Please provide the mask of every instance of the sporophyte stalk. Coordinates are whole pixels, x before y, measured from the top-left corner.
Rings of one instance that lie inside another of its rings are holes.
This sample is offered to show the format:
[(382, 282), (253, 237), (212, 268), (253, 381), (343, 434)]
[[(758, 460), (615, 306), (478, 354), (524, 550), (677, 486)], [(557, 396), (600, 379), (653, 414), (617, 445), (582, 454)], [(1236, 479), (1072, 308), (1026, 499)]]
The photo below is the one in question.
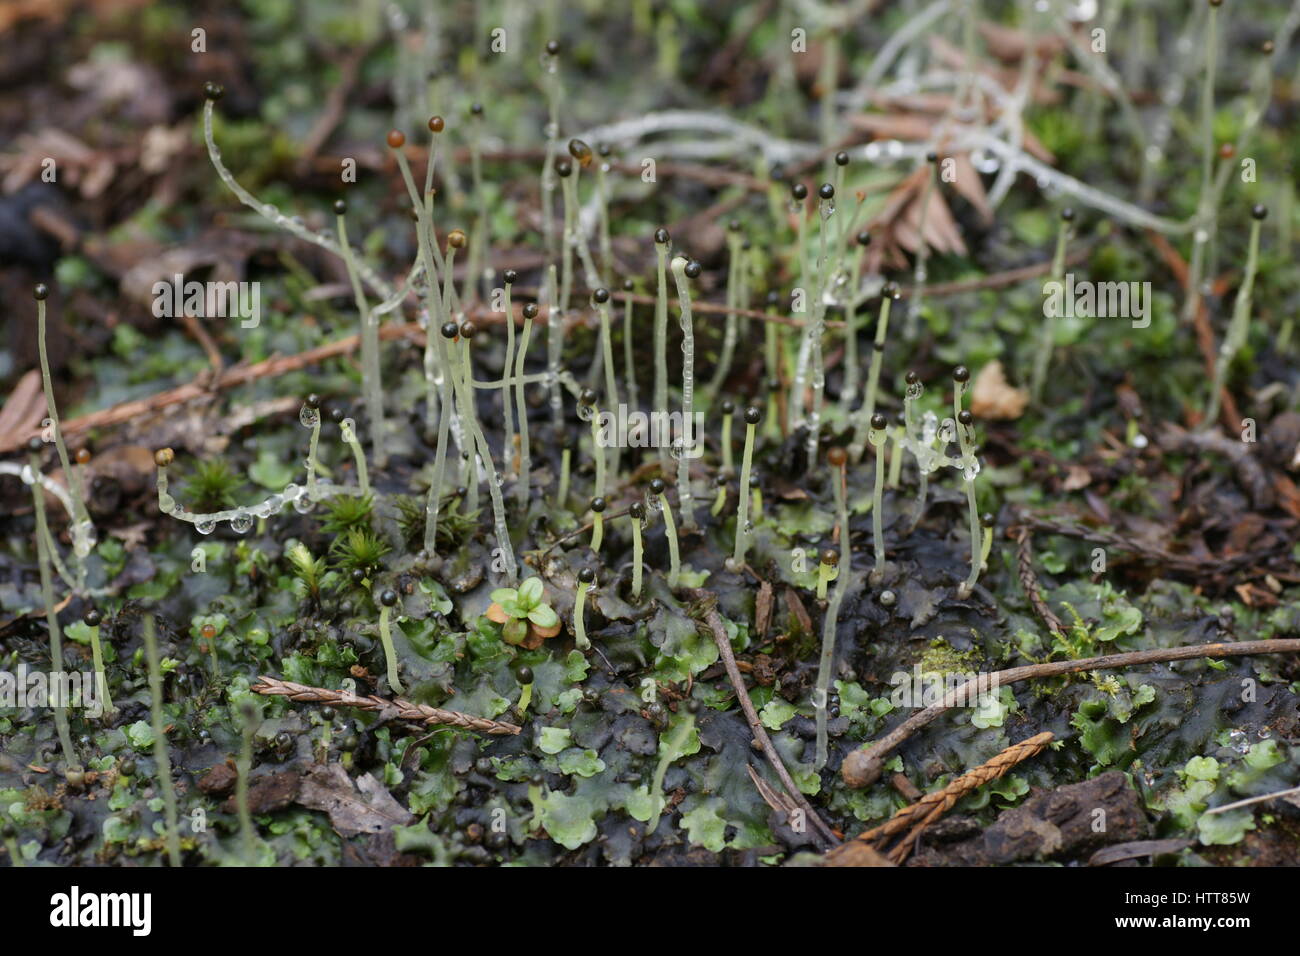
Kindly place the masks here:
[(596, 582), (596, 576), (594, 570), (589, 567), (583, 567), (578, 574), (578, 585), (575, 599), (574, 618), (575, 646), (581, 650), (588, 650), (591, 645), (586, 633), (585, 624), (585, 608), (587, 592), (594, 587)]
[(385, 659), (388, 683), (396, 694), (401, 695), (406, 692), (399, 677), (398, 660), (391, 632), (391, 614), (398, 601), (397, 592), (390, 588), (382, 591), (379, 597), (379, 631)]
[(383, 390), (380, 378), (379, 327), (378, 318), (368, 305), (357, 268), (356, 260), (348, 240), (346, 222), (347, 203), (339, 199), (334, 205), (339, 242), (361, 323), (361, 335), (363, 382), (371, 433), (372, 452), (377, 467), (383, 467), (387, 460), (383, 437), (384, 423)]
[(734, 546), (730, 570), (737, 572), (743, 568), (748, 541), (751, 530), (749, 518), (750, 486), (754, 441), (756, 428), (763, 416), (757, 406), (751, 405), (745, 411), (746, 430), (740, 477), (738, 507)]
[[(1054, 308), (1046, 317), (1032, 371), (1031, 388), (1031, 400), (1036, 404), (1040, 401), (1055, 344), (1058, 315)], [(1051, 269), (1050, 281), (1060, 283), (1064, 274), (1066, 250), (1075, 214), (1073, 208), (1067, 207), (1061, 210), (1056, 244)]]
[[(672, 261), (672, 270), (678, 294), (681, 327), (683, 334), (682, 409), (682, 435), (674, 441), (673, 456), (677, 458), (677, 483), (678, 499), (684, 529), (696, 528), (689, 466), (696, 439), (692, 432), (694, 391), (694, 339), (691, 300), (688, 279), (698, 278), (702, 270), (699, 263), (679, 256)], [(676, 447), (680, 441), (680, 451)]]

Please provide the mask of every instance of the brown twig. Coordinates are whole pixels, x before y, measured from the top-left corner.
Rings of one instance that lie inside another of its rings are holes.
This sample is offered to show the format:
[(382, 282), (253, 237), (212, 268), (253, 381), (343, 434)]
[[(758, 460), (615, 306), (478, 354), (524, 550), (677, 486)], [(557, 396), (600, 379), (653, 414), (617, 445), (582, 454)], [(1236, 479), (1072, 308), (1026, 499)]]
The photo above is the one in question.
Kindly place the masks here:
[(1022, 526), (1016, 531), (1018, 577), (1022, 587), (1033, 609), (1049, 628), (1060, 636), (1065, 633), (1064, 625), (1041, 596), (1036, 575), (1033, 567), (1032, 538), (1029, 528)]
[(297, 161), (300, 169), (305, 171), (314, 160), (318, 151), (322, 148), (345, 115), (347, 100), (356, 84), (362, 65), (373, 48), (372, 44), (367, 43), (348, 51), (339, 68), (339, 79), (328, 95), (322, 111), (310, 129)]
[[(1049, 259), (1032, 264), (977, 278), (932, 284), (925, 287), (924, 294), (928, 297), (951, 295), (1004, 287), (1050, 273), (1053, 263)], [(1091, 244), (1083, 244), (1067, 253), (1066, 265), (1075, 265), (1088, 259), (1092, 251)], [(916, 293), (914, 287), (899, 288), (900, 296), (907, 298)]]
[[(141, 416), (176, 405), (205, 398), (212, 391), (234, 387), (292, 371), (352, 352), (359, 347), (359, 336), (353, 335), (295, 355), (273, 357), (252, 365), (231, 367), (205, 387), (192, 383), (139, 399), (129, 401), (61, 423), (61, 432), (70, 435), (93, 429), (122, 424)], [(404, 324), (381, 325), (380, 338), (391, 339), (412, 336), (422, 331), (416, 323)], [(39, 430), (33, 429), (27, 433), (0, 437), (0, 453), (7, 453), (20, 447)]]
[(833, 845), (838, 844), (839, 838), (815, 811), (791, 778), (760, 720), (744, 684), (722, 620), (716, 608), (716, 595), (704, 590), (692, 590), (691, 594), (705, 602), (704, 619), (712, 634), (735, 694), (753, 734), (769, 764), (791, 798), (804, 813), (807, 819), (826, 841)]
[[(1190, 269), (1187, 263), (1165, 236), (1154, 230), (1147, 230), (1146, 234), (1158, 253), (1174, 275), (1176, 281), (1183, 287), (1185, 295), (1196, 297), (1196, 307), (1193, 311), (1193, 327), (1208, 379), (1214, 381), (1218, 355), (1206, 301), (1200, 290), (1189, 288)], [(1221, 419), (1229, 431), (1237, 428), (1241, 418), (1233, 396), (1225, 385), (1221, 391)], [(1221, 276), (1213, 282), (1213, 293), (1220, 296), (1228, 287), (1227, 277)]]
[[(963, 797), (989, 782), (1003, 776), (1018, 764), (1040, 753), (1054, 738), (1054, 733), (1045, 731), (1007, 748), (988, 761), (960, 776), (938, 791), (927, 794), (914, 803), (899, 810), (885, 823), (857, 836), (855, 841), (879, 845), (893, 836), (906, 830), (907, 834), (887, 855), (896, 865), (906, 859), (921, 832), (945, 814)], [(842, 851), (841, 847), (829, 852), (827, 862), (834, 864), (833, 858)]]
[(1175, 553), (1125, 538), (1118, 534), (1100, 529), (1082, 527), (1071, 523), (1023, 512), (1019, 518), (1025, 525), (1035, 531), (1079, 538), (1083, 540), (1130, 553), (1150, 561), (1166, 565), (1168, 569), (1191, 575), (1222, 574), (1250, 566), (1264, 555), (1258, 553), (1244, 553), (1227, 557), (1194, 558), (1188, 555)]
[(211, 380), (219, 378), (224, 368), (224, 361), (221, 355), (220, 350), (215, 341), (197, 317), (192, 316), (183, 310), (179, 318), (184, 329), (196, 342), (204, 352), (210, 367), (210, 372), (205, 374), (209, 375)]
[(946, 692), (942, 700), (912, 715), (879, 740), (848, 755), (840, 770), (847, 785), (854, 788), (866, 787), (875, 782), (881, 774), (885, 757), (916, 732), (943, 714), (958, 702), (972, 699), (976, 693), (1029, 679), (1058, 676), (1083, 671), (1113, 669), (1201, 658), (1216, 658), (1262, 654), (1300, 652), (1300, 639), (1275, 639), (1271, 640), (1233, 643), (1216, 643), (1115, 654), (1083, 659), (1043, 663), (1012, 668), (976, 677)]
[(314, 703), (332, 706), (346, 706), (380, 714), (383, 718), (414, 721), (428, 725), (443, 725), (493, 735), (518, 735), (521, 731), (520, 726), (416, 703), (400, 698), (389, 700), (373, 695), (363, 697), (347, 692), (309, 686), (261, 675), (259, 683), (249, 689), (266, 696), (284, 696), (298, 703)]

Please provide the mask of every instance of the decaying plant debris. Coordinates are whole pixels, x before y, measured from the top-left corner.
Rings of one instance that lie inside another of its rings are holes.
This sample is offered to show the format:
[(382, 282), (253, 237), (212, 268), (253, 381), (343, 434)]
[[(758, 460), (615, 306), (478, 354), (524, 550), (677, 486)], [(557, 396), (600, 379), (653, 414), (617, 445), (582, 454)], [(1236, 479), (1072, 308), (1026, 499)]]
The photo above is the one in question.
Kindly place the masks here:
[(0, 108), (0, 275), (7, 308), (0, 391), (0, 855), (6, 865), (920, 865), (1295, 863), (1300, 857), (1300, 571), (1300, 416), (1294, 316), (1300, 288), (1294, 251), (1300, 3), (889, 3), (687, 3), (598, 11), (593, 5), (395, 3), (383, 17), (335, 2), (193, 15), (181, 5), (0, 14), (0, 64), (44, 50), (50, 69), (13, 74)]

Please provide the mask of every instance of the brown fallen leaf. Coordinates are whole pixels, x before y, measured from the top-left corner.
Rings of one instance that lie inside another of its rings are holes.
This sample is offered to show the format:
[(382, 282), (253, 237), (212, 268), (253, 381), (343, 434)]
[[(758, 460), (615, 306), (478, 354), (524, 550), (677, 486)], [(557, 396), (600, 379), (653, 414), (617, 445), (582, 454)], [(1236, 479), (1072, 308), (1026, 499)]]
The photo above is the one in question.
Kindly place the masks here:
[(892, 867), (896, 865), (872, 847), (860, 841), (852, 840), (841, 845), (834, 854), (829, 854), (820, 861), (818, 865), (832, 867)]
[(1029, 401), (1029, 390), (1012, 387), (1007, 381), (1001, 362), (995, 359), (986, 364), (977, 375), (972, 391), (971, 414), (978, 418), (992, 420), (1014, 420), (1022, 416)]
[(40, 372), (32, 368), (21, 377), (0, 410), (0, 441), (8, 440), (17, 444), (21, 442), (21, 436), (27, 435), (40, 424), (46, 410)]
[(314, 766), (302, 781), (296, 800), (302, 806), (327, 813), (334, 828), (345, 837), (364, 833), (375, 834), (387, 832), (397, 825), (409, 825), (415, 818), (394, 799), (387, 789), (369, 773), (359, 776), (354, 783), (340, 763)]
[(977, 28), (989, 53), (996, 58), (1007, 63), (1018, 63), (1031, 47), (1036, 55), (1041, 58), (1046, 58), (1063, 51), (1066, 46), (1065, 39), (1057, 34), (1045, 33), (1032, 36), (1022, 29), (984, 21), (979, 23)]
[(48, 160), (53, 159), (59, 172), (59, 183), (77, 187), (83, 198), (91, 199), (102, 193), (117, 173), (117, 165), (110, 153), (94, 149), (70, 134), (52, 127), (45, 127), (33, 133), (22, 133), (16, 140), (16, 152), (0, 155), (0, 168), (4, 173), (2, 186), (5, 194), (11, 194), (27, 183), (39, 180)]
[(1088, 469), (1078, 464), (1072, 464), (1067, 467), (1066, 476), (1061, 485), (1061, 489), (1066, 492), (1071, 492), (1084, 489), (1091, 484), (1092, 476)]
[[(303, 778), (298, 772), (291, 770), (284, 770), (262, 775), (251, 779), (248, 788), (248, 804), (250, 812), (254, 814), (272, 813), (290, 806), (299, 794)], [(238, 809), (236, 796), (232, 795), (221, 805), (224, 813), (236, 813)], [(209, 772), (209, 776), (218, 769), (214, 767)]]
[[(891, 268), (904, 268), (908, 264), (902, 252), (918, 253), (922, 242), (921, 217), (922, 201), (931, 172), (929, 165), (921, 165), (897, 184), (886, 198), (884, 205), (868, 225), (874, 239), (868, 251), (870, 269), (878, 271), (885, 263)], [(941, 189), (931, 189), (925, 209), (924, 241), (930, 252), (964, 255), (967, 251), (958, 226), (950, 211)]]
[(763, 580), (760, 585), (758, 593), (756, 597), (755, 616), (756, 632), (760, 640), (765, 638), (771, 619), (773, 603), (773, 590), (769, 581)]
[(1292, 518), (1300, 519), (1300, 487), (1286, 475), (1275, 472), (1272, 476), (1277, 505), (1289, 514)]
[(953, 162), (954, 180), (952, 184), (957, 192), (971, 204), (985, 224), (993, 224), (994, 214), (981, 178), (971, 162), (968, 153), (957, 153), (950, 156)]
[(793, 620), (802, 633), (812, 633), (812, 621), (798, 594), (790, 587), (786, 587), (784, 594), (788, 610)]
[(238, 773), (232, 762), (228, 760), (212, 767), (196, 782), (200, 791), (211, 796), (223, 796), (231, 792), (237, 783)]

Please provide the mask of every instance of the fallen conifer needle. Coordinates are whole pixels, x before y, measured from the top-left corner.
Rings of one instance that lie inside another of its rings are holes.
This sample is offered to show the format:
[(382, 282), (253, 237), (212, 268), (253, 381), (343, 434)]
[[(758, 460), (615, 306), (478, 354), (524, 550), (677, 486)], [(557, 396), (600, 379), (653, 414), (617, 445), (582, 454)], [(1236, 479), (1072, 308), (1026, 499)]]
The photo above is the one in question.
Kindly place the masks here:
[[(1018, 764), (1040, 753), (1055, 738), (1051, 732), (1042, 732), (1005, 749), (985, 763), (960, 776), (941, 789), (925, 795), (914, 803), (899, 810), (885, 823), (859, 835), (857, 841), (876, 844), (877, 848), (890, 837), (905, 830), (907, 834), (887, 855), (894, 864), (901, 864), (909, 854), (921, 832), (945, 814), (963, 797), (987, 783), (1001, 777)], [(844, 846), (831, 850), (826, 859), (827, 864), (835, 865), (838, 854), (844, 856)]]
[(428, 725), (445, 725), (492, 735), (518, 735), (522, 729), (515, 725), (413, 702), (400, 698), (389, 700), (373, 695), (363, 697), (347, 692), (309, 686), (261, 675), (258, 683), (250, 688), (255, 692), (267, 696), (284, 696), (298, 703), (314, 703), (332, 706), (346, 706), (377, 713), (386, 718), (415, 721)]

